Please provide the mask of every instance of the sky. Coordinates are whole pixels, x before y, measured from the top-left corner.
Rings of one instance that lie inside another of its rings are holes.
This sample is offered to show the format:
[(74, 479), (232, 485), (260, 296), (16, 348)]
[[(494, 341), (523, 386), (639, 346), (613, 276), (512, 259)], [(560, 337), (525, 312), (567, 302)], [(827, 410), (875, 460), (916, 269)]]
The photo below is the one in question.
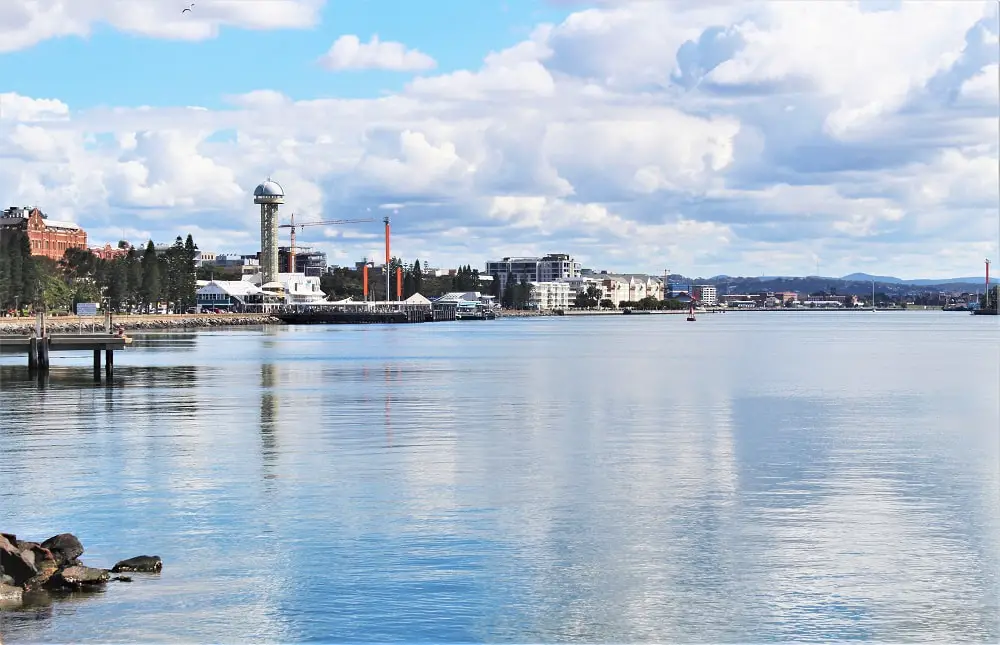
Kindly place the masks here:
[(384, 257), (381, 217), (392, 217), (392, 255), (444, 268), (518, 255), (569, 253), (591, 269), (709, 275), (842, 275), (857, 271), (914, 279), (979, 275), (986, 257), (997, 261), (1000, 227), (1000, 18), (996, 1), (865, 1), (577, 0), (196, 0), (190, 12), (188, 0), (5, 0), (0, 19), (0, 203), (39, 207), (52, 218), (78, 221), (93, 243), (168, 241), (190, 232), (203, 251), (253, 253), (259, 249), (259, 214), (251, 193), (268, 176), (285, 188), (282, 222), (374, 218), (374, 222), (304, 228), (297, 243), (327, 252), (331, 265)]

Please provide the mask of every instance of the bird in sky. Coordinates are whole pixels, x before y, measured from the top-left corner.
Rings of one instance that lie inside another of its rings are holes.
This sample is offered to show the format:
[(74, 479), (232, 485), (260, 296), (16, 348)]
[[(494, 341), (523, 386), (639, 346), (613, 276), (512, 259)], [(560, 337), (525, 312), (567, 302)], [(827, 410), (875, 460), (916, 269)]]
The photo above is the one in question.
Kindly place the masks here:
[(194, 6), (194, 3), (191, 3), (188, 7), (184, 8), (181, 12), (182, 14), (185, 12), (191, 12)]

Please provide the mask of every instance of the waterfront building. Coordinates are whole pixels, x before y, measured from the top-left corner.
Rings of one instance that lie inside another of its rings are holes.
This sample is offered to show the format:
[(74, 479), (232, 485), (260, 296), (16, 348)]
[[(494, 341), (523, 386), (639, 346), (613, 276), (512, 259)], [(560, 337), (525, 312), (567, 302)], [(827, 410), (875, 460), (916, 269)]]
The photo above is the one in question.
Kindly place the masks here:
[(546, 282), (529, 282), (533, 287), (529, 303), (529, 307), (533, 309), (544, 310), (568, 309), (570, 305), (570, 287), (568, 283), (559, 281), (550, 281)]
[(718, 304), (718, 299), (717, 288), (712, 285), (695, 285), (693, 288), (692, 294), (702, 305), (709, 306), (713, 306)]
[(38, 208), (18, 207), (11, 207), (0, 213), (0, 233), (6, 230), (25, 231), (30, 242), (32, 255), (48, 257), (54, 260), (61, 260), (68, 248), (87, 249), (87, 234), (82, 228), (73, 222), (48, 219)]
[(566, 254), (551, 254), (541, 257), (523, 257), (519, 258), (507, 257), (497, 261), (487, 261), (485, 267), (485, 274), (499, 277), (501, 290), (506, 289), (506, 285), (511, 281), (518, 283), (523, 281), (530, 282), (548, 283), (581, 276), (581, 265)]

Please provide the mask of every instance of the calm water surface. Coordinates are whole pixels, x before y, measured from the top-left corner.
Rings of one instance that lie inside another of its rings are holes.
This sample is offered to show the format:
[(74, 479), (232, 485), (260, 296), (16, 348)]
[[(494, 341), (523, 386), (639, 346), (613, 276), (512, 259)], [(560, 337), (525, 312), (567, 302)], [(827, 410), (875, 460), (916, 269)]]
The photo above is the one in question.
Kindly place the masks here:
[(3, 642), (231, 642), (268, 641), (741, 642), (842, 640), (996, 642), (1000, 637), (1000, 429), (997, 320), (960, 314), (908, 313), (707, 314), (691, 325), (679, 317), (562, 318), (397, 326), (275, 328), (146, 335), (118, 358), (114, 387), (92, 385), (89, 355), (55, 355), (47, 386), (26, 380), (21, 358), (5, 357), (0, 365), (0, 528), (34, 539), (69, 530), (81, 538), (94, 567), (139, 554), (158, 554), (166, 561), (162, 575), (109, 586), (105, 593), (0, 616)]

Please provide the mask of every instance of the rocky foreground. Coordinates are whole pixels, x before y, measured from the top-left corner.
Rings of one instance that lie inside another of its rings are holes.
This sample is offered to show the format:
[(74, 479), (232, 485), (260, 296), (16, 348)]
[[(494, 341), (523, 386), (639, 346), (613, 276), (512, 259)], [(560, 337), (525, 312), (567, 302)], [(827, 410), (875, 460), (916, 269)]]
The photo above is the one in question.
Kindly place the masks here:
[[(280, 320), (270, 315), (258, 314), (191, 314), (187, 315), (163, 315), (149, 316), (141, 315), (112, 317), (114, 328), (123, 328), (127, 331), (146, 330), (171, 330), (176, 329), (281, 324)], [(0, 318), (0, 334), (30, 334), (35, 327), (35, 318)], [(74, 317), (52, 317), (46, 319), (46, 328), (49, 333), (77, 333), (81, 327), (81, 319)], [(100, 316), (92, 321), (98, 331), (104, 331), (104, 319)], [(85, 331), (91, 328), (91, 319), (83, 319), (83, 327)]]
[(110, 581), (131, 582), (131, 578), (124, 576), (111, 577), (112, 573), (135, 572), (158, 572), (162, 570), (162, 560), (157, 556), (139, 556), (118, 562), (110, 570), (85, 566), (78, 560), (84, 551), (83, 545), (74, 535), (66, 533), (54, 536), (40, 543), (17, 539), (16, 535), (0, 532), (0, 606), (15, 607), (20, 605), (28, 593), (41, 592), (77, 591), (100, 588)]

